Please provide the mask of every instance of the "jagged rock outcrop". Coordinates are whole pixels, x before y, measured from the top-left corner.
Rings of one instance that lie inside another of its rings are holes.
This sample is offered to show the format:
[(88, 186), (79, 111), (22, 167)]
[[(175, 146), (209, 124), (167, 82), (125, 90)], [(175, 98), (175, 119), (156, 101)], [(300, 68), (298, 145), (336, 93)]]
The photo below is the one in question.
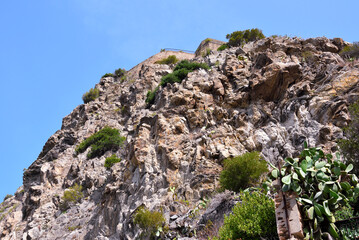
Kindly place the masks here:
[[(133, 224), (133, 214), (140, 206), (163, 211), (170, 229), (167, 238), (194, 237), (195, 229), (199, 231), (206, 225), (206, 221), (220, 219), (219, 215), (228, 212), (235, 202), (229, 193), (215, 196), (223, 159), (254, 150), (260, 151), (266, 160), (275, 164), (284, 158), (297, 155), (306, 139), (311, 146), (321, 146), (329, 150), (336, 150), (335, 141), (343, 136), (342, 129), (350, 120), (347, 106), (359, 99), (359, 63), (346, 63), (338, 54), (345, 44), (341, 39), (314, 38), (305, 40), (297, 38), (278, 37), (264, 39), (247, 44), (242, 48), (232, 48), (203, 57), (196, 57), (194, 61), (205, 62), (211, 66), (210, 70), (195, 70), (181, 83), (168, 84), (158, 90), (154, 106), (147, 107), (145, 100), (147, 91), (153, 89), (159, 84), (161, 77), (172, 71), (173, 66), (154, 64), (153, 60), (142, 63), (127, 73), (127, 80), (123, 82), (116, 78), (110, 77), (103, 78), (96, 86), (101, 95), (95, 101), (76, 107), (73, 112), (63, 119), (62, 128), (49, 138), (38, 158), (24, 173), (23, 185), (13, 197), (3, 202), (0, 207), (0, 239), (134, 239), (140, 236), (140, 229)], [(87, 151), (76, 156), (75, 148), (82, 141), (105, 126), (117, 128), (126, 139), (124, 147), (115, 152), (123, 160), (109, 169), (104, 167), (105, 158), (115, 153), (110, 151), (99, 157), (87, 159)], [(76, 183), (83, 186), (84, 196), (80, 203), (74, 204), (66, 212), (60, 211), (61, 199), (65, 190)], [(214, 198), (207, 211), (199, 206), (203, 198)], [(183, 55), (182, 59), (195, 57), (192, 55)]]

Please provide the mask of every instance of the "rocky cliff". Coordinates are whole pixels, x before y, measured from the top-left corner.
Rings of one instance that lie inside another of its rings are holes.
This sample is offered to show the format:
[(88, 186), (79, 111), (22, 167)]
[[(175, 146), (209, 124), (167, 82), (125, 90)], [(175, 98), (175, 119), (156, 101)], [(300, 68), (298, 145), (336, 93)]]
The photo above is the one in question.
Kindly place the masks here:
[[(274, 164), (286, 157), (295, 155), (300, 151), (305, 140), (312, 146), (321, 146), (328, 150), (336, 150), (335, 141), (343, 136), (342, 129), (349, 121), (347, 106), (359, 99), (359, 62), (346, 63), (338, 54), (345, 44), (341, 39), (312, 38), (304, 40), (298, 38), (276, 37), (249, 43), (240, 48), (230, 48), (220, 52), (214, 51), (206, 57), (187, 55), (181, 58), (206, 63), (212, 68), (208, 70), (200, 69), (190, 73), (184, 81), (160, 87), (153, 105), (148, 107), (145, 101), (147, 91), (155, 88), (159, 84), (161, 77), (171, 72), (174, 66), (156, 64), (152, 61), (145, 61), (128, 72), (126, 82), (114, 77), (102, 78), (96, 86), (101, 95), (94, 101), (80, 105), (63, 119), (62, 127), (47, 141), (37, 160), (24, 172), (23, 183), (14, 196), (4, 201), (0, 207), (0, 239), (137, 239), (141, 231), (133, 222), (134, 212), (142, 205), (151, 210), (162, 210), (169, 228), (166, 238), (199, 237), (208, 220), (221, 221), (221, 216), (229, 211), (235, 201), (230, 193), (217, 193), (219, 172), (222, 168), (222, 160), (253, 150), (260, 151), (266, 160)], [(75, 149), (78, 144), (105, 126), (119, 129), (127, 141), (117, 152), (109, 151), (99, 158), (87, 159), (87, 151), (76, 156)], [(72, 205), (65, 211), (61, 210), (61, 202), (64, 191), (77, 183), (83, 187), (83, 196), (80, 202)], [(110, 168), (104, 168), (105, 158), (115, 154), (123, 160)], [(197, 207), (207, 198), (211, 200), (205, 209)]]

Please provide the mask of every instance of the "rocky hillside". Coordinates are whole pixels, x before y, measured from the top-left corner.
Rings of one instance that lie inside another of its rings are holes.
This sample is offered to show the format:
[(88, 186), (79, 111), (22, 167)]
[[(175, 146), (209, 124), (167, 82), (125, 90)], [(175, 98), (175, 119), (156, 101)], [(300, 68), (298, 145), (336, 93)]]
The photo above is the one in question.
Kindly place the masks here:
[[(275, 164), (286, 157), (295, 155), (300, 151), (305, 140), (312, 146), (322, 146), (328, 150), (336, 150), (335, 141), (343, 136), (342, 129), (349, 121), (347, 106), (359, 99), (359, 63), (346, 63), (338, 54), (345, 44), (341, 39), (314, 38), (304, 40), (299, 38), (277, 37), (264, 39), (247, 44), (242, 48), (230, 48), (219, 52), (214, 51), (206, 57), (187, 55), (181, 58), (194, 58), (193, 61), (204, 62), (211, 66), (210, 70), (199, 69), (189, 73), (184, 81), (160, 87), (153, 105), (148, 107), (145, 102), (147, 91), (157, 87), (162, 76), (172, 72), (174, 66), (157, 64), (152, 61), (146, 61), (127, 73), (126, 81), (113, 77), (102, 78), (96, 86), (100, 93), (96, 100), (79, 106), (63, 119), (62, 127), (47, 141), (37, 160), (24, 172), (23, 183), (14, 196), (4, 201), (0, 207), (0, 239), (137, 239), (142, 230), (133, 223), (134, 212), (143, 205), (150, 210), (162, 210), (169, 228), (166, 239), (186, 237), (201, 238), (201, 231), (209, 219), (214, 222), (221, 221), (221, 216), (229, 211), (234, 202), (231, 193), (217, 193), (219, 173), (223, 159), (254, 150), (260, 151), (266, 160)], [(87, 152), (76, 154), (76, 145), (106, 126), (118, 129), (127, 140), (118, 151), (107, 151), (102, 156), (88, 159)], [(64, 192), (76, 184), (81, 185), (83, 195), (78, 203), (62, 208)], [(123, 160), (109, 168), (104, 167), (105, 158), (115, 154)]]

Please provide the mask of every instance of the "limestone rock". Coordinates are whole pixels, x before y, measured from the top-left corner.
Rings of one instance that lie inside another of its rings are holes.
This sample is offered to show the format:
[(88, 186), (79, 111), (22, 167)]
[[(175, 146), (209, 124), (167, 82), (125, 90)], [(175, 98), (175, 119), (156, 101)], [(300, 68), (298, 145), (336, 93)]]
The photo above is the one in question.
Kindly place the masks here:
[[(157, 54), (136, 66), (127, 73), (127, 80), (121, 81), (113, 77), (103, 78), (96, 86), (102, 94), (95, 101), (80, 105), (62, 120), (62, 128), (49, 138), (38, 157), (24, 173), (22, 186), (12, 198), (8, 199), (1, 205), (5, 210), (0, 215), (0, 239), (136, 239), (141, 233), (139, 227), (133, 224), (133, 216), (140, 205), (152, 210), (162, 210), (170, 229), (166, 238), (171, 239), (179, 235), (179, 239), (194, 238), (194, 232), (203, 228), (209, 220), (218, 220), (218, 227), (221, 223), (223, 214), (228, 214), (235, 201), (231, 193), (215, 194), (223, 160), (253, 150), (260, 151), (266, 161), (276, 164), (286, 157), (297, 156), (306, 140), (310, 146), (321, 146), (328, 149), (335, 147), (335, 141), (343, 136), (342, 129), (350, 120), (347, 106), (359, 99), (359, 65), (346, 63), (338, 54), (345, 44), (341, 39), (312, 38), (304, 40), (299, 38), (278, 37), (264, 39), (246, 44), (241, 48), (230, 48), (219, 52), (214, 50), (205, 58), (193, 54), (167, 51)], [(211, 70), (199, 69), (191, 73), (181, 82), (159, 88), (154, 105), (149, 107), (145, 102), (147, 91), (152, 90), (159, 84), (162, 76), (172, 72), (174, 65), (161, 65), (154, 62), (173, 54), (182, 59), (192, 59), (210, 64)], [(123, 147), (114, 152), (108, 151), (102, 156), (87, 160), (88, 151), (75, 155), (76, 145), (105, 126), (119, 129), (126, 140)], [(64, 191), (75, 184), (83, 186), (83, 198), (70, 206), (65, 212), (61, 210)], [(111, 168), (104, 168), (105, 159), (115, 153), (122, 160)], [(205, 198), (211, 199), (207, 209), (199, 207)]]

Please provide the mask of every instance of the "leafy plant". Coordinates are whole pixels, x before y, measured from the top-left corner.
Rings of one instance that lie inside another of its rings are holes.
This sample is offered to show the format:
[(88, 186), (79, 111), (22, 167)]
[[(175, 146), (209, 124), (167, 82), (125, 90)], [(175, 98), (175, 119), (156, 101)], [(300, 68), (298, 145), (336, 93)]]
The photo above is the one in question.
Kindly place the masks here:
[(101, 78), (110, 77), (114, 77), (114, 74), (110, 73), (108, 73), (104, 74)]
[(150, 89), (147, 93), (145, 102), (150, 105), (152, 105), (154, 103), (157, 91), (158, 91), (159, 87), (156, 87), (155, 89), (151, 91)]
[(175, 55), (172, 55), (168, 56), (168, 57), (155, 62), (157, 64), (176, 64), (179, 60)]
[(134, 217), (134, 224), (138, 224), (140, 228), (144, 231), (144, 234), (151, 237), (152, 238), (164, 231), (163, 230), (162, 227), (166, 224), (166, 220), (162, 212), (155, 211), (151, 211), (144, 207), (140, 207), (136, 212), (135, 216)]
[(206, 64), (205, 63), (191, 62), (187, 60), (182, 60), (182, 61), (178, 63), (174, 69), (174, 71), (182, 69), (186, 69), (190, 71), (194, 71), (194, 70), (202, 68), (203, 69), (208, 70), (209, 68), (210, 67)]
[(250, 240), (263, 239), (260, 237), (275, 236), (277, 232), (275, 214), (275, 209), (273, 200), (266, 196), (263, 192), (255, 191), (251, 192), (247, 191), (240, 193), (239, 198), (242, 200), (236, 204), (232, 210), (234, 212), (228, 216), (225, 216), (224, 224), (219, 231), (219, 239), (222, 240), (235, 239)]
[(172, 73), (166, 75), (162, 77), (159, 86), (156, 87), (153, 91), (149, 90), (147, 94), (145, 102), (150, 105), (154, 103), (157, 91), (158, 91), (160, 86), (166, 87), (165, 86), (169, 83), (182, 82), (182, 80), (186, 78), (188, 73), (200, 68), (208, 70), (209, 66), (208, 65), (204, 63), (190, 62), (187, 60), (183, 60), (177, 64)]
[(220, 175), (220, 179), (219, 180), (222, 188), (230, 190), (237, 192), (246, 188), (254, 186), (259, 183), (259, 179), (262, 174), (268, 171), (266, 161), (261, 157), (259, 152), (253, 151), (255, 152), (249, 152), (237, 157), (224, 160), (224, 166), (223, 170)]
[(114, 74), (113, 76), (117, 77), (117, 79), (118, 77), (121, 83), (125, 81), (127, 78), (126, 73), (127, 73), (125, 69), (117, 68), (119, 69), (116, 69)]
[(119, 148), (124, 142), (126, 138), (120, 135), (120, 133), (118, 129), (111, 128), (107, 126), (102, 129), (83, 141), (77, 146), (75, 150), (77, 154), (82, 153), (89, 147), (91, 146), (91, 150), (86, 157), (91, 158), (98, 157), (102, 155), (107, 151), (111, 150), (115, 151), (119, 149)]
[(253, 29), (249, 29), (242, 31), (236, 31), (230, 34), (227, 34), (226, 37), (229, 40), (228, 43), (229, 46), (241, 46), (248, 42), (257, 40), (265, 38), (265, 37), (260, 29), (255, 28)]
[(76, 183), (76, 184), (68, 189), (65, 190), (62, 199), (62, 203), (60, 204), (60, 208), (63, 212), (64, 211), (69, 208), (71, 203), (74, 204), (78, 203), (83, 197), (82, 188), (82, 186)]
[(76, 183), (75, 185), (64, 191), (64, 194), (62, 198), (64, 201), (76, 203), (77, 202), (81, 199), (82, 199), (83, 195), (82, 190), (82, 186)]
[(282, 191), (293, 191), (298, 194), (299, 198), (297, 200), (301, 205), (302, 218), (305, 226), (304, 231), (306, 235), (306, 239), (323, 239), (321, 237), (331, 235), (334, 239), (339, 239), (340, 237), (337, 227), (335, 225), (336, 218), (334, 213), (358, 197), (359, 191), (358, 177), (354, 174), (348, 174), (354, 169), (352, 164), (347, 165), (340, 161), (340, 156), (337, 152), (335, 160), (331, 154), (325, 154), (320, 148), (307, 148), (307, 144), (305, 141), (305, 148), (298, 158), (286, 158), (283, 166), (279, 169), (274, 167), (270, 175), (272, 179), (280, 179), (283, 184)]
[(344, 57), (345, 58), (350, 59), (359, 58), (359, 42), (355, 42), (351, 45), (345, 46), (341, 52), (340, 51), (340, 55)]
[(228, 44), (223, 44), (219, 47), (218, 47), (217, 51), (222, 51), (228, 48), (229, 48)]
[(119, 68), (115, 70), (115, 75), (116, 77), (120, 77), (125, 76), (126, 72), (126, 70), (124, 69)]
[(348, 163), (352, 163), (354, 166), (354, 170), (356, 174), (359, 174), (359, 101), (357, 101), (349, 107), (350, 117), (351, 115), (351, 121), (345, 129), (344, 127), (344, 131), (347, 138), (346, 139), (342, 139), (338, 141), (338, 145), (341, 152), (345, 159)]
[(99, 97), (99, 90), (95, 88), (95, 89), (92, 88), (82, 96), (82, 99), (85, 104), (89, 102), (93, 101), (97, 98)]
[(105, 161), (104, 167), (109, 168), (110, 168), (116, 163), (120, 162), (121, 160), (120, 158), (116, 158), (118, 157), (114, 154), (112, 155), (111, 156), (106, 158)]

